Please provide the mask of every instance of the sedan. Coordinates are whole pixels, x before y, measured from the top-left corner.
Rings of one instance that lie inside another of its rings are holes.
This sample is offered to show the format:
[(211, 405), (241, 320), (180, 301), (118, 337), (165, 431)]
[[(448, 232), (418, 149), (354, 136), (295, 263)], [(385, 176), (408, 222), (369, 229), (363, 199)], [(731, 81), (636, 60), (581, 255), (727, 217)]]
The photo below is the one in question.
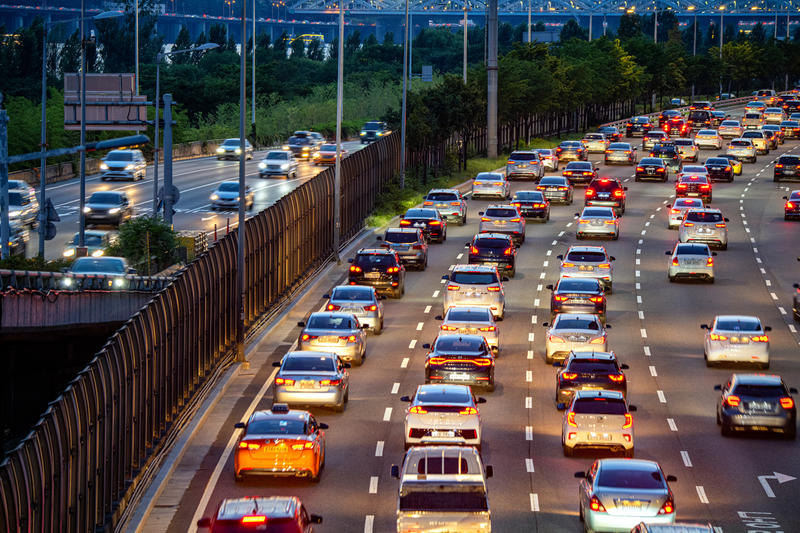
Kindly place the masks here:
[(781, 122), (780, 127), (785, 139), (793, 138), (794, 139), (800, 138), (800, 121), (796, 120), (788, 120)]
[(536, 190), (542, 192), (547, 199), (551, 202), (556, 202), (571, 205), (573, 201), (574, 188), (567, 178), (554, 176), (546, 176), (539, 181)]
[[(227, 181), (219, 184), (210, 196), (211, 206), (211, 210), (224, 209), (237, 209), (240, 203), (239, 186), (239, 181)], [(245, 189), (245, 210), (251, 210), (254, 204), (254, 193), (250, 186), (246, 184)]]
[(609, 237), (613, 240), (619, 239), (619, 220), (614, 209), (609, 207), (585, 207), (581, 213), (575, 213), (579, 218), (576, 233), (576, 237), (578, 240), (593, 237)]
[(546, 363), (551, 364), (556, 360), (564, 360), (571, 351), (590, 351), (595, 350), (608, 351), (606, 328), (610, 328), (610, 325), (603, 325), (598, 316), (591, 314), (581, 314), (566, 313), (557, 315), (552, 324), (544, 321), (543, 326), (548, 328), (546, 340)]
[(451, 383), (469, 385), (486, 388), (489, 392), (494, 391), (495, 385), (494, 376), (495, 360), (491, 350), (485, 338), (481, 335), (447, 334), (440, 334), (433, 345), (423, 343), (423, 348), (428, 350), (425, 363), (425, 383)]
[(779, 157), (774, 166), (773, 173), (773, 181), (778, 182), (787, 179), (800, 179), (800, 156), (787, 154), (784, 154)]
[[(99, 257), (104, 255), (107, 248), (118, 241), (118, 233), (113, 231), (93, 230), (85, 230), (84, 235), (84, 243), (87, 249), (87, 255), (94, 257)], [(73, 238), (66, 242), (66, 246), (61, 255), (65, 258), (70, 258), (75, 257), (80, 240), (80, 232), (74, 234)]]
[(520, 246), (525, 241), (526, 229), (526, 222), (524, 217), (522, 217), (517, 207), (512, 205), (491, 205), (484, 211), (478, 213), (480, 217), (479, 229), (479, 233), (498, 233), (508, 235), (512, 238), (516, 246)]
[(545, 170), (558, 171), (559, 167), (559, 159), (555, 149), (535, 149), (531, 150), (539, 154), (541, 160), (543, 164)]
[(698, 175), (694, 174), (690, 174), (679, 177), (675, 192), (677, 198), (688, 197), (694, 197), (701, 198), (706, 203), (712, 201), (712, 186), (710, 181), (705, 174)]
[(653, 461), (637, 459), (606, 458), (596, 460), (586, 472), (576, 472), (574, 477), (581, 478), (579, 490), (579, 515), (586, 531), (605, 532), (620, 532), (627, 531), (643, 521), (649, 524), (674, 524), (676, 516), (674, 497), (668, 483), (678, 481), (675, 476), (664, 474), (659, 464)]
[(649, 117), (645, 116), (639, 116), (626, 123), (626, 137), (632, 137), (636, 135), (643, 135), (653, 128), (653, 125)]
[(543, 223), (548, 222), (550, 217), (550, 202), (541, 191), (530, 191), (522, 190), (516, 192), (511, 200), (511, 205), (516, 206), (523, 217), (537, 219)]
[(310, 515), (298, 497), (273, 496), (271, 497), (257, 497), (227, 498), (221, 501), (212, 517), (202, 517), (196, 524), (198, 528), (207, 528), (210, 533), (248, 533), (255, 530), (268, 533), (265, 525), (268, 520), (273, 524), (277, 524), (281, 531), (298, 532), (311, 532), (313, 525), (322, 523), (323, 518), (315, 513)]
[(404, 425), (405, 445), (406, 450), (412, 446), (435, 444), (451, 444), (481, 448), (481, 420), (477, 405), (486, 402), (485, 398), (476, 398), (466, 384), (435, 384), (419, 385), (413, 397), (402, 396), (401, 401), (411, 403), (406, 413)]
[(710, 367), (717, 363), (729, 362), (740, 363), (753, 363), (763, 370), (769, 368), (769, 338), (767, 334), (772, 328), (768, 326), (763, 326), (758, 317), (741, 315), (723, 315), (716, 317), (711, 325), (702, 324), (701, 328), (705, 330), (704, 341), (704, 356), (706, 365)]
[(794, 190), (787, 196), (782, 196), (785, 201), (784, 206), (784, 220), (800, 219), (800, 190)]
[(757, 160), (757, 150), (751, 139), (738, 138), (732, 140), (728, 146), (726, 153), (726, 155), (734, 156), (741, 161), (747, 161), (754, 164)]
[(713, 157), (707, 159), (704, 166), (708, 172), (708, 174), (712, 181), (719, 181), (723, 180), (728, 182), (732, 182), (734, 178), (734, 170), (728, 159), (719, 157)]
[(506, 168), (506, 176), (510, 180), (516, 177), (537, 180), (544, 176), (544, 167), (538, 153), (531, 151), (513, 151), (510, 155), (507, 161)]
[[(336, 144), (322, 144), (317, 152), (314, 153), (313, 160), (315, 165), (335, 165), (336, 161)], [(347, 150), (341, 147), (340, 154), (342, 158), (347, 157)]]
[(645, 179), (655, 179), (663, 182), (667, 180), (669, 172), (666, 162), (663, 159), (654, 157), (648, 157), (642, 159), (637, 166), (635, 172), (635, 181), (639, 182)]
[(618, 391), (598, 390), (579, 390), (574, 393), (570, 406), (563, 403), (559, 404), (559, 408), (566, 408), (562, 421), (562, 445), (564, 456), (572, 457), (576, 450), (591, 449), (600, 449), (620, 453), (629, 458), (633, 457), (635, 444), (632, 412), (636, 412), (636, 406), (628, 405), (624, 394)]
[(562, 176), (567, 178), (573, 186), (580, 185), (585, 185), (589, 183), (598, 176), (597, 172), (599, 169), (594, 166), (592, 162), (584, 161), (573, 161), (568, 163), (564, 170), (562, 172)]
[(732, 168), (734, 176), (742, 174), (743, 166), (742, 162), (736, 156), (728, 154), (722, 153), (715, 156), (717, 158), (722, 158), (727, 159)]
[(473, 179), (472, 188), (472, 198), (483, 196), (505, 199), (509, 197), (509, 184), (505, 175), (501, 173), (491, 172), (481, 172)]
[(682, 138), (674, 140), (674, 144), (682, 161), (686, 161), (697, 162), (698, 160), (699, 149), (693, 139), (687, 138)]
[(691, 208), (703, 208), (704, 204), (702, 200), (698, 198), (677, 198), (673, 204), (667, 204), (668, 224), (668, 229), (674, 229), (680, 226), (686, 211)]
[(274, 362), (272, 366), (280, 368), (273, 381), (273, 403), (283, 403), (291, 405), (313, 405), (328, 406), (340, 411), (344, 410), (349, 399), (349, 370), (350, 364), (343, 361), (334, 353), (324, 352), (294, 351), (286, 354), (280, 362)]
[(717, 254), (710, 250), (707, 244), (693, 243), (677, 243), (672, 251), (666, 251), (665, 255), (671, 256), (671, 261), (668, 268), (668, 278), (671, 283), (679, 279), (700, 279), (714, 284), (714, 262), (713, 258)]
[(629, 143), (621, 142), (614, 142), (609, 145), (605, 152), (604, 159), (604, 163), (607, 165), (614, 163), (636, 164), (637, 158), (637, 153), (636, 148)]
[(273, 177), (274, 176), (289, 178), (297, 178), (299, 168), (299, 164), (290, 150), (271, 150), (266, 155), (264, 159), (258, 164), (259, 170), (259, 178)]
[(798, 392), (796, 388), (788, 388), (780, 376), (760, 374), (733, 374), (725, 385), (716, 385), (713, 389), (721, 391), (716, 412), (716, 420), (723, 436), (730, 436), (735, 431), (767, 431), (779, 433), (792, 440), (796, 438), (796, 421), (797, 417), (796, 404), (791, 395)]
[(581, 141), (584, 145), (585, 148), (588, 153), (604, 153), (609, 145), (609, 141), (603, 133), (586, 133)]
[(785, 136), (779, 125), (770, 124), (762, 127), (761, 129), (762, 131), (770, 133), (776, 141), (776, 144), (772, 146), (777, 149), (777, 145), (783, 145), (785, 142)]
[(765, 123), (770, 124), (778, 124), (787, 118), (783, 108), (779, 107), (771, 107), (765, 109), (763, 114)]
[(598, 133), (602, 133), (613, 143), (622, 140), (623, 136), (618, 127), (612, 126), (604, 126), (596, 128)]
[(588, 160), (588, 153), (581, 141), (564, 141), (556, 148), (556, 152), (560, 161), (583, 160)]
[(325, 306), (325, 311), (332, 312), (349, 313), (356, 317), (361, 327), (366, 326), (377, 335), (381, 334), (384, 326), (384, 306), (382, 301), (386, 296), (379, 296), (373, 287), (354, 285), (342, 285), (334, 287), (330, 294), (322, 295), (329, 300)]
[(598, 279), (588, 278), (560, 278), (555, 287), (551, 284), (545, 287), (552, 291), (550, 303), (550, 309), (551, 321), (560, 313), (597, 314), (605, 324), (606, 308), (606, 302), (605, 291), (602, 284)]
[(673, 144), (659, 143), (653, 147), (649, 154), (650, 158), (657, 158), (663, 160), (667, 167), (677, 172), (682, 163), (682, 159), (677, 147)]
[(298, 322), (298, 326), (302, 329), (298, 341), (298, 347), (300, 351), (321, 351), (334, 353), (345, 361), (361, 365), (366, 355), (366, 324), (362, 325), (352, 313), (335, 311), (311, 313), (307, 321)]
[(84, 215), (87, 226), (102, 225), (109, 225), (119, 227), (122, 223), (131, 219), (134, 211), (133, 204), (129, 199), (126, 193), (121, 191), (99, 191), (93, 193), (88, 199), (84, 208)]
[(100, 257), (82, 257), (75, 260), (65, 272), (65, 276), (61, 278), (61, 286), (66, 289), (74, 290), (83, 289), (124, 290), (129, 287), (128, 275), (136, 275), (135, 269), (129, 267), (128, 261), (124, 257), (104, 256)]
[(506, 234), (496, 233), (477, 233), (470, 242), (466, 243), (465, 248), (469, 249), (468, 258), (468, 264), (473, 265), (483, 265), (496, 268), (499, 272), (510, 277), (514, 277), (516, 270), (516, 260), (517, 250), (512, 237)]
[(702, 129), (695, 135), (695, 142), (700, 149), (716, 149), (718, 150), (722, 148), (723, 140), (717, 131), (709, 129)]
[(719, 209), (707, 207), (703, 208), (691, 208), (687, 210), (681, 223), (679, 230), (679, 241), (683, 243), (695, 242), (696, 243), (703, 243), (723, 249), (727, 249), (728, 243), (728, 234), (727, 223), (730, 219), (723, 217)]
[(586, 390), (605, 390), (619, 392), (625, 398), (627, 391), (627, 380), (623, 371), (629, 369), (628, 364), (620, 364), (615, 354), (611, 352), (590, 351), (592, 352), (571, 352), (563, 363), (553, 363), (554, 367), (560, 368), (556, 375), (556, 387), (555, 400), (556, 404), (568, 404), (572, 399), (577, 391)]
[(443, 322), (439, 329), (444, 333), (453, 333), (483, 335), (495, 355), (499, 354), (499, 339), (500, 333), (494, 318), (490, 310), (484, 307), (459, 307), (449, 309), (443, 317), (439, 314), (435, 319)]
[(400, 224), (400, 228), (414, 228), (421, 229), (425, 238), (430, 242), (442, 243), (446, 240), (447, 234), (447, 222), (441, 215), (437, 209), (425, 208), (411, 208), (401, 217)]
[[(218, 160), (229, 159), (239, 159), (241, 152), (241, 144), (239, 138), (230, 138), (224, 140), (222, 144), (216, 149), (217, 158)], [(253, 159), (253, 148), (249, 141), (245, 139), (245, 159)]]
[(669, 135), (665, 131), (659, 130), (651, 130), (644, 134), (642, 146), (644, 150), (648, 150), (652, 148), (656, 143), (669, 140)]
[(609, 255), (603, 246), (576, 246), (570, 247), (565, 255), (558, 255), (557, 259), (561, 260), (559, 275), (563, 278), (587, 278), (598, 279), (603, 285), (606, 292), (611, 294), (613, 285), (613, 262), (615, 258)]
[(741, 136), (744, 130), (741, 124), (738, 120), (724, 120), (720, 125), (718, 129), (719, 135), (723, 138), (736, 138)]

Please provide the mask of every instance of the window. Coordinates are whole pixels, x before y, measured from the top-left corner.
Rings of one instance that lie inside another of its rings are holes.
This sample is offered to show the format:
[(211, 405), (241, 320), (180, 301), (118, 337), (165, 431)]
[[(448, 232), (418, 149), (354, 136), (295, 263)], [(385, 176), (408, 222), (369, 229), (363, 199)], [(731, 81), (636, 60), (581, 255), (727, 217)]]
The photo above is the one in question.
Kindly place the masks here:
[(134, 158), (132, 152), (111, 151), (107, 154), (105, 158), (106, 161), (132, 161)]
[(437, 339), (435, 346), (435, 351), (450, 352), (461, 352), (478, 353), (483, 352), (483, 343), (481, 339), (464, 337), (456, 335), (444, 336)]
[(334, 289), (330, 299), (340, 301), (342, 300), (368, 302), (372, 302), (374, 299), (372, 290), (363, 290), (363, 288), (353, 286), (355, 287), (338, 287)]
[(604, 252), (596, 251), (570, 251), (567, 256), (566, 260), (572, 262), (602, 262), (606, 261), (606, 255)]
[(591, 218), (591, 217), (604, 218), (614, 218), (613, 214), (613, 210), (601, 208), (585, 208), (582, 213), (582, 217)]
[(418, 242), (419, 238), (417, 232), (387, 232), (384, 238), (385, 242), (391, 243), (404, 244), (409, 244)]
[(308, 355), (310, 356), (295, 356), (286, 357), (281, 368), (282, 371), (315, 371), (332, 372), (336, 370), (334, 358)]
[(517, 217), (518, 213), (516, 209), (510, 208), (488, 208), (485, 212), (485, 217), (510, 218)]
[(105, 272), (111, 274), (125, 274), (125, 264), (122, 260), (109, 258), (91, 258), (91, 257), (78, 258), (72, 266), (71, 272), (76, 273), (82, 273)]
[(719, 319), (716, 324), (715, 329), (719, 330), (730, 331), (753, 332), (760, 332), (762, 329), (759, 321), (750, 319)]
[(459, 198), (457, 194), (446, 192), (441, 192), (439, 193), (431, 193), (426, 196), (426, 200), (433, 201), (441, 201), (446, 202), (459, 201)]
[(491, 322), (491, 312), (487, 309), (482, 308), (478, 309), (452, 308), (448, 312), (446, 318), (451, 321), (460, 322)]
[(418, 460), (417, 469), (417, 473), (422, 474), (456, 474), (469, 473), (467, 458), (455, 456), (426, 456)]
[(559, 282), (556, 288), (558, 292), (599, 292), (600, 287), (599, 285), (599, 281), (595, 279), (564, 278), (562, 278)]
[(488, 511), (488, 504), (485, 492), (468, 490), (460, 491), (448, 490), (447, 492), (429, 491), (414, 491), (400, 496), (399, 507), (400, 511), (435, 511), (472, 512)]
[(344, 330), (351, 329), (353, 326), (351, 319), (347, 316), (332, 316), (322, 314), (318, 315), (312, 315), (309, 319), (306, 327), (309, 329), (329, 329)]
[(800, 165), (800, 157), (796, 156), (781, 156), (779, 159), (778, 163), (780, 164), (789, 165)]
[(577, 398), (573, 404), (572, 411), (578, 414), (622, 415), (627, 414), (627, 408), (624, 400), (615, 398), (593, 397), (587, 398)]
[(239, 188), (239, 184), (235, 182), (226, 182), (228, 183), (223, 183), (218, 186), (218, 191), (225, 192), (238, 192)]
[(438, 213), (435, 209), (410, 209), (405, 213), (405, 218), (424, 218), (435, 219), (439, 218)]
[(746, 384), (737, 384), (732, 392), (741, 396), (748, 396), (766, 398), (772, 398), (784, 396), (788, 393), (783, 385), (768, 385)]
[(483, 248), (499, 249), (503, 249), (508, 248), (511, 244), (510, 240), (498, 238), (493, 238), (477, 237), (474, 242), (474, 246), (480, 249)]
[(543, 202), (545, 201), (544, 196), (539, 192), (532, 192), (522, 191), (516, 193), (512, 201), (522, 201)]
[(462, 284), (473, 284), (484, 285), (498, 283), (498, 281), (496, 274), (492, 272), (465, 272), (454, 272), (451, 277), (452, 282)]
[(396, 261), (393, 255), (385, 254), (358, 254), (354, 262), (354, 264), (362, 268), (370, 268), (386, 266), (394, 266)]
[(684, 245), (681, 245), (676, 248), (676, 255), (709, 255), (707, 246), (699, 244), (688, 244)]
[(534, 153), (518, 152), (514, 152), (510, 155), (509, 159), (513, 161), (538, 161), (539, 157), (538, 154)]
[(274, 152), (269, 152), (266, 157), (267, 160), (288, 160), (290, 155), (286, 152), (278, 151), (272, 151)]
[(599, 471), (597, 479), (597, 485), (603, 487), (634, 489), (664, 489), (664, 481), (660, 471), (654, 470), (616, 469), (604, 468)]
[(565, 318), (564, 315), (558, 315), (554, 324), (554, 328), (560, 330), (582, 330), (599, 331), (600, 329), (598, 322), (594, 320), (588, 320), (577, 318)]
[(416, 396), (415, 401), (422, 403), (453, 403), (466, 404), (471, 403), (470, 393), (468, 390), (450, 389), (445, 392), (440, 388), (427, 388), (418, 392)]
[(568, 369), (570, 372), (585, 373), (618, 373), (618, 368), (614, 360), (586, 359), (574, 359), (569, 365)]
[(708, 223), (718, 223), (723, 221), (723, 218), (721, 214), (717, 212), (693, 211), (689, 211), (686, 216), (686, 220), (691, 222)]
[(247, 426), (247, 435), (260, 434), (289, 435), (294, 435), (305, 434), (305, 421), (302, 419), (293, 419), (289, 420), (283, 419), (264, 419), (251, 421)]

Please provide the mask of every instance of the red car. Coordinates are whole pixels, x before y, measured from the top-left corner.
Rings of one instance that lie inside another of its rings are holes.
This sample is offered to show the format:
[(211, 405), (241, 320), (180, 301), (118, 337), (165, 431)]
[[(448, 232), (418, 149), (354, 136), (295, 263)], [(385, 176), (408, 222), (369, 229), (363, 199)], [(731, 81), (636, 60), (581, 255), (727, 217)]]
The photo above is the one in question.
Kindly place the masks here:
[(689, 174), (679, 176), (676, 186), (676, 198), (687, 197), (701, 198), (705, 204), (712, 200), (712, 185), (707, 175)]
[(692, 127), (681, 117), (672, 117), (663, 125), (663, 129), (667, 134), (671, 136), (690, 137), (692, 133)]
[(800, 190), (796, 190), (791, 192), (789, 196), (784, 196), (785, 203), (784, 208), (784, 220), (796, 219), (800, 219)]
[(229, 498), (222, 501), (213, 517), (204, 517), (197, 522), (197, 528), (207, 528), (212, 533), (247, 533), (255, 531), (262, 533), (312, 533), (312, 524), (318, 524), (322, 522), (322, 517), (309, 513), (298, 497), (264, 496), (257, 497)]

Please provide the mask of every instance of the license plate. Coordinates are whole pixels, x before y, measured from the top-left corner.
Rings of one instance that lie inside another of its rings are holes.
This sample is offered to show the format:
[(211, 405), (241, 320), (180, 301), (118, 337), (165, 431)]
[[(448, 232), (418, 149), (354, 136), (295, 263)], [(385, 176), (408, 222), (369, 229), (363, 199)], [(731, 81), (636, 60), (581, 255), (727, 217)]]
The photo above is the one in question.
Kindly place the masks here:
[(708, 234), (712, 233), (711, 229), (700, 227), (697, 229), (697, 233), (702, 234)]
[(494, 223), (496, 225), (505, 225), (506, 223), (506, 221), (504, 220), (495, 220)]
[(598, 197), (601, 198), (607, 198), (609, 197), (609, 193), (598, 193)]
[(323, 336), (319, 337), (319, 343), (325, 343), (329, 344), (333, 343), (338, 344), (339, 340), (339, 336)]
[(455, 436), (455, 432), (453, 431), (431, 431), (431, 437), (438, 438), (451, 438)]
[(656, 173), (655, 169), (647, 169), (647, 174), (650, 175), (654, 175)]
[(749, 402), (748, 407), (749, 409), (753, 410), (766, 411), (771, 409), (772, 407), (770, 403), (768, 402)]
[(470, 375), (466, 373), (454, 373), (450, 374), (450, 380), (456, 380), (460, 381), (472, 379)]
[(695, 192), (690, 192), (686, 194), (688, 195), (687, 196), (695, 197), (699, 196), (699, 193)]
[(372, 271), (374, 272), (369, 272), (365, 274), (365, 278), (370, 279), (376, 279), (380, 278), (380, 272), (376, 271)]
[(583, 265), (579, 266), (579, 268), (580, 271), (593, 271), (594, 269), (594, 267), (592, 266)]
[(607, 441), (611, 440), (611, 436), (607, 433), (595, 433), (591, 432), (593, 433), (589, 433), (589, 440), (598, 441)]
[(732, 337), (731, 340), (732, 343), (747, 344), (749, 344), (750, 340), (748, 337)]
[(316, 382), (313, 380), (301, 380), (298, 385), (299, 388), (306, 389), (311, 389), (315, 388)]
[(487, 262), (483, 264), (487, 266), (494, 266), (496, 267), (500, 264), (497, 262)]
[(477, 329), (475, 328), (460, 328), (459, 331), (459, 333), (466, 334), (477, 334)]
[(447, 204), (436, 204), (437, 207), (447, 207)]

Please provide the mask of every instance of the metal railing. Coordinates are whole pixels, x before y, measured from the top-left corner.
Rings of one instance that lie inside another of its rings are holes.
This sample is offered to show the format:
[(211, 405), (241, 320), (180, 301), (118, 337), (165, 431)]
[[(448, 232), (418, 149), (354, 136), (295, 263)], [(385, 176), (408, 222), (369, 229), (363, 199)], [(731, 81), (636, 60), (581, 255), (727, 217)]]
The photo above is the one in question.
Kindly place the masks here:
[(151, 276), (125, 275), (115, 276), (37, 271), (0, 270), (0, 290), (13, 289), (31, 289), (45, 291), (109, 290), (151, 291), (155, 292), (166, 288), (174, 279), (169, 276)]

